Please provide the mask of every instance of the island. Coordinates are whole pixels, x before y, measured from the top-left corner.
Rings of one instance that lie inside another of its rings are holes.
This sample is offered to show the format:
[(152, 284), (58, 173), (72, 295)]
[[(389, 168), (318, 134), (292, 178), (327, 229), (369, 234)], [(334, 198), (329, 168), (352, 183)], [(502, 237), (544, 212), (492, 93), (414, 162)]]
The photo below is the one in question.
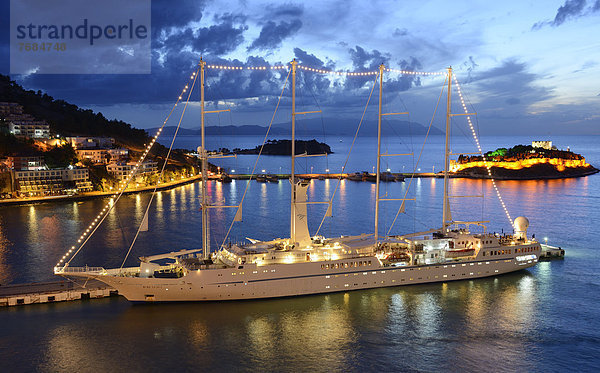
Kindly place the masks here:
[(490, 167), (491, 177), (502, 180), (552, 179), (587, 176), (598, 172), (599, 170), (587, 163), (583, 156), (568, 150), (560, 150), (553, 146), (551, 141), (533, 141), (531, 145), (517, 145), (511, 148), (500, 148), (486, 153), (482, 156), (466, 156), (462, 155), (455, 161), (451, 161), (450, 172), (457, 177), (480, 178), (491, 178), (486, 167)]
[[(333, 153), (329, 145), (318, 141), (314, 139), (310, 140), (295, 140), (295, 154), (305, 154), (309, 155), (324, 154), (331, 154)], [(291, 140), (284, 139), (286, 140), (267, 140), (262, 151), (262, 155), (291, 155)], [(236, 148), (232, 150), (225, 148), (219, 149), (219, 152), (225, 154), (259, 154), (262, 145), (259, 145), (251, 149), (242, 149)]]

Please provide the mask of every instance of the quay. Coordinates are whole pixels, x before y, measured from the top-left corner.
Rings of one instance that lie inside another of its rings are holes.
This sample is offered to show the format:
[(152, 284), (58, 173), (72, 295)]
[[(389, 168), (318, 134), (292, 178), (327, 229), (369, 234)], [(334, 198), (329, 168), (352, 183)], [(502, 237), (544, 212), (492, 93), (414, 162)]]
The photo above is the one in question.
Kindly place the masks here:
[[(72, 195), (38, 196), (20, 198), (0, 199), (0, 206), (20, 205), (38, 203), (65, 201), (79, 201), (97, 198), (109, 197), (113, 195), (115, 191), (107, 192), (96, 191)], [(200, 174), (192, 177), (173, 181), (161, 184), (156, 191), (163, 191), (202, 180)], [(336, 179), (340, 178), (345, 179), (352, 174), (328, 173), (310, 173), (308, 174), (296, 174), (297, 178), (310, 179)], [(420, 178), (443, 178), (443, 173), (391, 173), (396, 177), (402, 177), (406, 179), (411, 177)], [(154, 190), (155, 186), (146, 186), (144, 187), (127, 189), (122, 194), (132, 194), (150, 192)], [(257, 175), (243, 174), (229, 174), (230, 179), (243, 180), (249, 180), (251, 176), (254, 181)], [(289, 179), (290, 174), (268, 174), (278, 179)], [(219, 180), (221, 175), (216, 174), (209, 176), (209, 180)], [(450, 177), (458, 177), (451, 174)]]
[(541, 260), (547, 259), (545, 260), (554, 259), (563, 259), (565, 255), (565, 250), (560, 247), (557, 247), (545, 244), (541, 244), (541, 248), (540, 259)]
[(51, 303), (67, 301), (102, 298), (112, 296), (118, 296), (118, 291), (99, 281), (95, 280), (88, 280), (85, 285), (64, 280), (64, 281), (33, 283), (0, 286), (0, 307), (27, 305), (34, 304)]
[[(21, 198), (0, 199), (0, 206), (18, 205), (45, 202), (70, 201), (77, 201), (114, 196), (114, 191), (107, 192), (97, 191), (84, 193), (72, 195), (38, 196)], [(179, 186), (189, 184), (201, 180), (201, 175), (195, 175), (195, 176), (164, 183), (160, 184), (157, 188), (157, 191), (161, 191), (171, 189)], [(123, 194), (133, 194), (154, 191), (155, 185), (128, 189), (123, 192)]]
[[(304, 179), (336, 179), (340, 178), (345, 179), (353, 173), (342, 173), (344, 174), (336, 173), (309, 173), (307, 174), (296, 174), (296, 177)], [(428, 172), (430, 173), (391, 173), (392, 176), (398, 177), (402, 177), (406, 179), (411, 177), (420, 178), (443, 178), (443, 173), (434, 173)], [(256, 179), (257, 175), (243, 174), (228, 174), (232, 179), (241, 180), (248, 180), (252, 175), (252, 179)], [(280, 179), (290, 179), (290, 174), (267, 174)], [(452, 174), (450, 177), (454, 177)]]

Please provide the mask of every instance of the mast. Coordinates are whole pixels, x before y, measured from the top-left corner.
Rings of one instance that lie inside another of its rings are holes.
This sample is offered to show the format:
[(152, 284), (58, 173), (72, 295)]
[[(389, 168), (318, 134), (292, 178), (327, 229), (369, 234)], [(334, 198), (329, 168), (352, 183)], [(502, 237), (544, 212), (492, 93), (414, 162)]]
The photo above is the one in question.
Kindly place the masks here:
[(385, 67), (383, 63), (379, 67), (379, 76), (380, 80), (379, 89), (379, 95), (378, 118), (378, 132), (377, 149), (376, 172), (376, 189), (375, 210), (375, 214), (374, 233), (375, 243), (378, 239), (378, 218), (379, 214), (380, 190), (380, 170), (381, 148), (381, 132), (382, 110), (382, 92), (383, 72)]
[(452, 78), (452, 68), (449, 66), (448, 71), (447, 104), (446, 123), (445, 149), (444, 180), (443, 203), (443, 212), (442, 233), (446, 233), (449, 224), (450, 216), (450, 210), (448, 194), (449, 180), (449, 159), (450, 155), (449, 146), (450, 122), (451, 118), (451, 100)]
[(290, 243), (296, 243), (295, 220), (296, 210), (295, 206), (296, 202), (296, 192), (295, 169), (295, 118), (296, 114), (295, 109), (295, 94), (296, 76), (297, 62), (294, 58), (291, 63), (292, 67), (292, 117), (291, 122), (292, 126), (291, 131), (291, 173), (290, 177), (291, 189), (291, 204), (290, 227)]
[(205, 147), (205, 103), (204, 80), (204, 74), (206, 62), (201, 58), (199, 63), (200, 67), (201, 109), (201, 150), (200, 155), (201, 159), (202, 187), (201, 191), (202, 195), (202, 239), (203, 255), (204, 259), (208, 259), (210, 252), (209, 223), (209, 210), (207, 194), (207, 153)]

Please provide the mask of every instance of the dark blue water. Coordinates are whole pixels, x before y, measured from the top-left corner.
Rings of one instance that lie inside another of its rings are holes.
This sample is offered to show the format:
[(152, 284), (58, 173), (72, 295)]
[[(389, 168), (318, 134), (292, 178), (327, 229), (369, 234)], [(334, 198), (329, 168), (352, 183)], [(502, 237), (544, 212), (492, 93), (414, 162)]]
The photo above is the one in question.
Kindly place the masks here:
[[(497, 182), (513, 218), (522, 214), (530, 219), (530, 233), (568, 251), (565, 260), (540, 263), (530, 270), (485, 279), (262, 301), (134, 306), (121, 298), (0, 309), (0, 360), (5, 371), (163, 371), (167, 370), (362, 371), (597, 371), (600, 364), (600, 279), (599, 243), (596, 224), (600, 219), (600, 175), (581, 178), (543, 181), (505, 181)], [(0, 284), (52, 280), (52, 267), (106, 202), (102, 200), (0, 208)], [(141, 235), (127, 263), (134, 266), (137, 256), (199, 246), (199, 184), (194, 184), (160, 193), (151, 209), (150, 231)], [(244, 208), (244, 222), (235, 224), (230, 239), (242, 241), (246, 236), (261, 239), (287, 236), (288, 222), (289, 182), (264, 184), (252, 182)], [(74, 260), (72, 265), (120, 266), (143, 211), (149, 195), (125, 196), (119, 209), (111, 214), (98, 233)], [(334, 217), (325, 221), (321, 234), (330, 235), (371, 232), (373, 224), (374, 184), (346, 181), (340, 187), (335, 198)], [(392, 233), (403, 233), (440, 226), (442, 181), (434, 179), (413, 180), (408, 196), (416, 198), (392, 228)], [(454, 218), (488, 219), (491, 232), (510, 228), (489, 181), (451, 179), (455, 194), (484, 194), (482, 199), (461, 199), (453, 205)], [(559, 146), (584, 154), (592, 164), (600, 165), (600, 151), (597, 138), (566, 137), (552, 140)], [(230, 184), (208, 183), (212, 199), (227, 204), (238, 204), (247, 182), (237, 181)], [(211, 239), (215, 248), (223, 239), (235, 212), (215, 209), (211, 221), (214, 229)], [(310, 200), (323, 200), (332, 194), (336, 180), (314, 181), (309, 191)], [(389, 228), (399, 206), (394, 202), (382, 204), (382, 234)], [(497, 138), (484, 140), (485, 149), (530, 142), (521, 138)], [(381, 193), (391, 198), (403, 196), (409, 182), (384, 184)], [(321, 221), (324, 206), (311, 206), (309, 225), (313, 234)], [(331, 170), (343, 160), (342, 149), (348, 142), (335, 143), (336, 155), (328, 158)], [(368, 169), (367, 150), (355, 163), (355, 169)], [(426, 155), (434, 167), (441, 157)], [(238, 157), (236, 167), (250, 167)], [(394, 172), (402, 167), (400, 160), (392, 166)]]

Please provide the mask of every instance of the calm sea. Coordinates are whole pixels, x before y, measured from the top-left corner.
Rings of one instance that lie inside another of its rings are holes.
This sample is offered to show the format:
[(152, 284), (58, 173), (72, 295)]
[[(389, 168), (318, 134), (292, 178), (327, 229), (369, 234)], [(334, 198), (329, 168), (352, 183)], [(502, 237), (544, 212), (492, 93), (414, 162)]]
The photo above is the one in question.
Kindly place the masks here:
[[(507, 275), (483, 279), (261, 301), (134, 306), (121, 298), (0, 309), (0, 359), (3, 371), (223, 371), (228, 370), (289, 371), (597, 371), (600, 367), (600, 245), (595, 224), (600, 220), (600, 174), (582, 178), (541, 181), (501, 181), (497, 183), (511, 216), (527, 216), (531, 222), (529, 233), (567, 250), (565, 260), (538, 263), (537, 267)], [(0, 207), (0, 284), (53, 280), (52, 267), (107, 201), (103, 200)], [(200, 246), (200, 184), (192, 184), (157, 194), (150, 212), (150, 231), (141, 235), (126, 263), (134, 266), (138, 256)], [(381, 232), (404, 233), (438, 227), (441, 220), (442, 179), (416, 179), (411, 182), (382, 184), (381, 194), (391, 198), (415, 198), (392, 226), (399, 205), (395, 202), (382, 203)], [(244, 203), (244, 222), (235, 224), (229, 238), (240, 242), (246, 237), (261, 239), (288, 236), (289, 182), (261, 184), (252, 181)], [(150, 195), (126, 196), (71, 265), (120, 266)], [(326, 219), (320, 232), (326, 236), (372, 232), (374, 184), (346, 181), (337, 188), (332, 218)], [(454, 219), (490, 220), (489, 231), (509, 230), (510, 225), (489, 181), (451, 179), (454, 194), (484, 196), (472, 199), (458, 198), (452, 206)], [(352, 138), (327, 138), (335, 153), (327, 158), (299, 159), (298, 168), (310, 172), (339, 172)], [(416, 155), (388, 158), (382, 167), (397, 172), (413, 169), (420, 150), (420, 142), (401, 138), (384, 144), (389, 153), (412, 153)], [(556, 146), (584, 154), (590, 163), (600, 167), (600, 139), (593, 137), (554, 137)], [(248, 182), (236, 180), (230, 184), (209, 183), (209, 193), (214, 203), (238, 204)], [(359, 143), (348, 164), (347, 172), (373, 170), (375, 138)], [(211, 217), (213, 248), (223, 241), (235, 211), (215, 209)], [(441, 167), (443, 139), (436, 138), (425, 150), (418, 168), (427, 171)], [(313, 202), (328, 199), (336, 189), (336, 180), (313, 181), (308, 195)], [(253, 167), (254, 155), (213, 161), (223, 167), (241, 172)], [(288, 172), (288, 158), (267, 157), (256, 167), (267, 172)], [(532, 142), (530, 137), (483, 138), (484, 149)], [(220, 139), (212, 147), (254, 147), (263, 140), (258, 137)], [(311, 205), (309, 211), (311, 232), (315, 233), (325, 211), (323, 205)], [(198, 138), (182, 137), (177, 147), (196, 148)], [(452, 143), (454, 152), (467, 151), (468, 142)]]

